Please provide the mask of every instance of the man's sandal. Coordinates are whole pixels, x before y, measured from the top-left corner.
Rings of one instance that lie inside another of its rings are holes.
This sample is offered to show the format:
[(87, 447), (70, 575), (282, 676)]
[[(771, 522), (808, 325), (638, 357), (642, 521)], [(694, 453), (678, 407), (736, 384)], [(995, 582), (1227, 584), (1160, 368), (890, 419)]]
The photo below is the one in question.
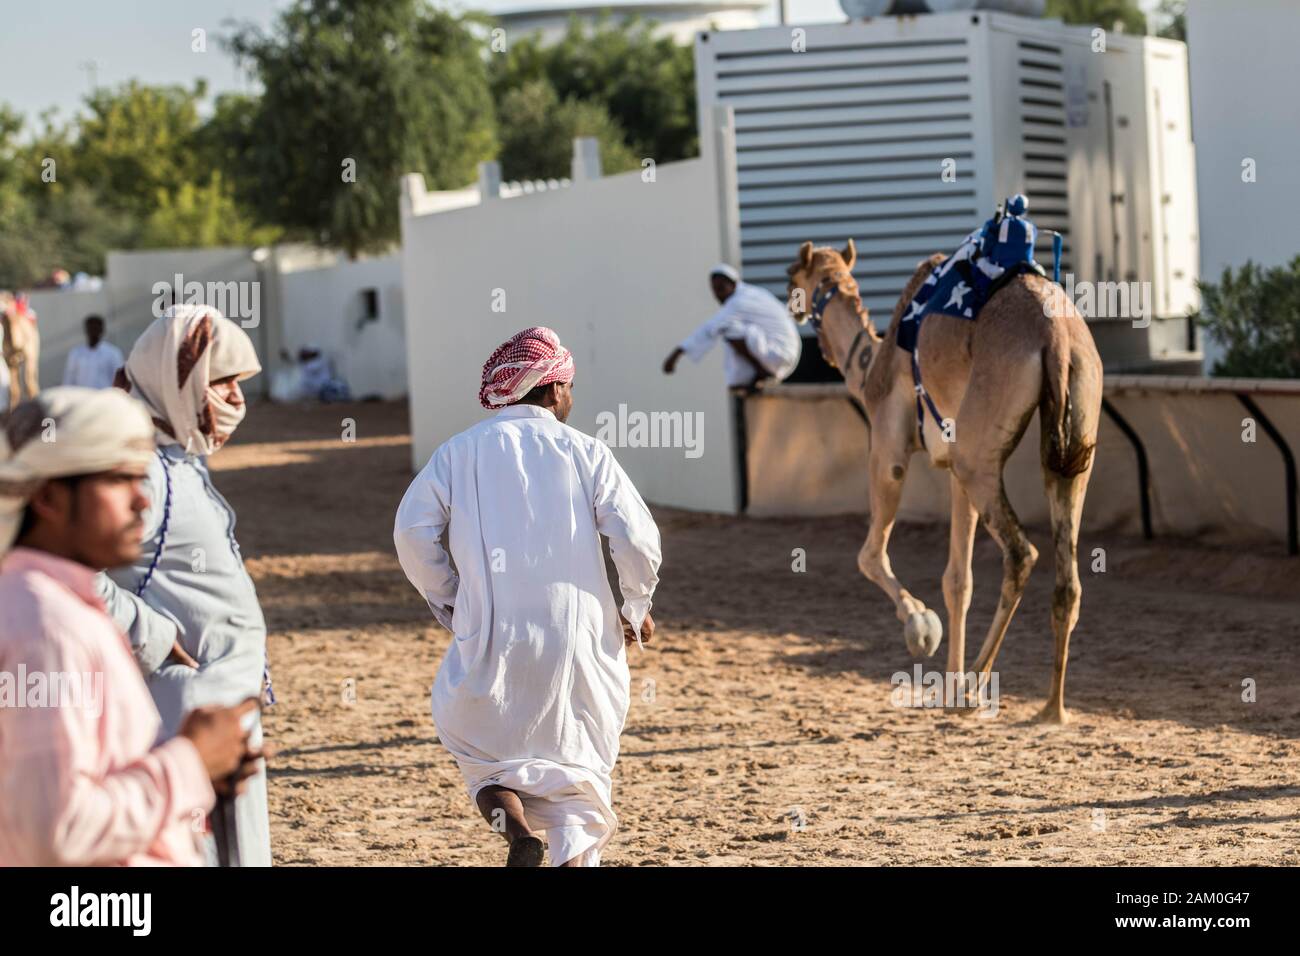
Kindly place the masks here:
[(540, 837), (533, 835), (519, 836), (511, 841), (506, 866), (511, 867), (541, 867), (544, 857), (544, 844)]

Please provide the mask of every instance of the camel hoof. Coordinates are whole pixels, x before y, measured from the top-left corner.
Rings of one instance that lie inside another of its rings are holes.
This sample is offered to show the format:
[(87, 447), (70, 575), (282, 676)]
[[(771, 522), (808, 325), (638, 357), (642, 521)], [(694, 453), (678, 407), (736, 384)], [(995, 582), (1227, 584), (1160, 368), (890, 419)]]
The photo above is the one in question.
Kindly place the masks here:
[(942, 637), (942, 626), (937, 615), (932, 610), (911, 614), (904, 626), (904, 636), (909, 652), (915, 657), (931, 657), (938, 648)]
[(943, 634), (943, 626), (938, 616), (933, 610), (927, 609), (924, 613), (928, 628), (928, 639), (926, 643), (926, 657), (934, 654), (940, 645)]
[(1070, 723), (1071, 718), (1062, 704), (1054, 704), (1049, 702), (1035, 715), (1034, 722), (1050, 725), (1065, 725)]

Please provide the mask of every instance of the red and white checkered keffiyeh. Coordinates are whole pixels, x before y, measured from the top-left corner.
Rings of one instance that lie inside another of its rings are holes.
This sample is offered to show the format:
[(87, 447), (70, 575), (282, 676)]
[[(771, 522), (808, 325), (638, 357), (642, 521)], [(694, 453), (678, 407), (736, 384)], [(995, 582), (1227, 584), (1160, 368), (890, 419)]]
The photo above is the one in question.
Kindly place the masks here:
[(523, 398), (531, 389), (554, 382), (571, 382), (574, 375), (574, 362), (571, 352), (561, 345), (558, 335), (551, 329), (543, 327), (533, 327), (521, 331), (496, 349), (484, 364), (479, 399), (483, 407), (491, 409), (511, 405)]

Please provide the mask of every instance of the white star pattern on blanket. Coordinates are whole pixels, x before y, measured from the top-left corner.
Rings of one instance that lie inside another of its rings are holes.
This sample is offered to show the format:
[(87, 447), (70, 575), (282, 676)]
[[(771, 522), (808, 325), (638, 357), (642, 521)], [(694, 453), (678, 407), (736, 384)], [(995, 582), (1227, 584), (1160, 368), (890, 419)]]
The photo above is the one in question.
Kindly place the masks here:
[(944, 309), (956, 305), (960, 308), (964, 307), (964, 296), (971, 291), (964, 281), (960, 281), (953, 289), (951, 296)]

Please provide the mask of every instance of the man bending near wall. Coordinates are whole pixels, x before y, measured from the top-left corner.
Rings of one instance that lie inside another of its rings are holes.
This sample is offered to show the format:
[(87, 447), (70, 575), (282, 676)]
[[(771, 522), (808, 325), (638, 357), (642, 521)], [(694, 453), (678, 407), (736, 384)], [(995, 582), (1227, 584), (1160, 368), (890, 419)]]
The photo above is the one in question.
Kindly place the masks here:
[(780, 381), (789, 376), (798, 363), (801, 353), (801, 338), (785, 305), (768, 291), (740, 280), (738, 272), (728, 264), (718, 264), (710, 272), (710, 282), (714, 296), (722, 307), (669, 355), (663, 365), (664, 374), (672, 374), (683, 353), (698, 363), (720, 337), (726, 342), (725, 372), (727, 387), (748, 387), (770, 378)]

